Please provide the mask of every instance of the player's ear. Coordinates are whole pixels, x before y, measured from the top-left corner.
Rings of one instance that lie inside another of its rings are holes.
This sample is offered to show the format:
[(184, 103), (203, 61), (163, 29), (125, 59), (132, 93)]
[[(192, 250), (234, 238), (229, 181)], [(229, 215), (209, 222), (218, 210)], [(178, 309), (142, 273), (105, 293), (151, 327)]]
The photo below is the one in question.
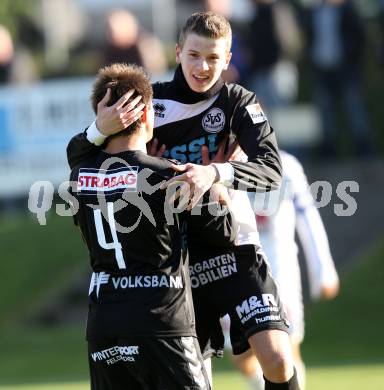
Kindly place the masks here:
[(227, 54), (225, 63), (224, 68), (224, 70), (227, 70), (232, 56), (232, 52), (229, 51)]
[(142, 111), (143, 111), (143, 115), (142, 115), (141, 119), (143, 123), (147, 123), (148, 117), (148, 109), (147, 105), (145, 105)]
[(181, 48), (177, 42), (175, 49), (176, 53), (176, 63), (179, 64), (181, 63), (181, 57), (180, 59), (181, 52)]

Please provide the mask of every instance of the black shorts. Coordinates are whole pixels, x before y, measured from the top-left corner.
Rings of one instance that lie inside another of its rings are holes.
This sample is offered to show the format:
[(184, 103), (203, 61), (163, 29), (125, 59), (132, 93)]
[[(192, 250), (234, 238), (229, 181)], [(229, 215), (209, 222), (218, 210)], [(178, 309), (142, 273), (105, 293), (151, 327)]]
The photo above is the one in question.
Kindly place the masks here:
[(195, 337), (145, 338), (134, 338), (95, 340), (88, 341), (88, 354), (91, 382), (91, 390), (177, 390), (181, 389), (190, 390), (209, 390), (210, 386), (201, 355), (198, 343)]
[(198, 258), (192, 250), (189, 267), (195, 310), (197, 335), (204, 358), (222, 353), (224, 341), (219, 321), (220, 318), (227, 314), (231, 317), (231, 341), (234, 354), (244, 353), (249, 347), (248, 338), (259, 331), (270, 329), (276, 329), (288, 331), (288, 322), (268, 265), (263, 256), (255, 245), (242, 245), (225, 251), (206, 253)]

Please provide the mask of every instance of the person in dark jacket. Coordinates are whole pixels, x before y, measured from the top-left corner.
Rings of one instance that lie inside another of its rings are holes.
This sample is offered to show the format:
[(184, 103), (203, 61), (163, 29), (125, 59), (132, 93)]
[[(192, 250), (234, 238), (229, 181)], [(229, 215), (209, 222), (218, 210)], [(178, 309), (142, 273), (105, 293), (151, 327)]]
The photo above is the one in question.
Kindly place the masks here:
[(335, 156), (337, 151), (338, 131), (335, 121), (335, 115), (340, 99), (344, 109), (356, 155), (365, 155), (370, 153), (372, 148), (371, 141), (371, 129), (362, 94), (362, 74), (361, 70), (365, 43), (365, 35), (362, 21), (352, 0), (324, 0), (315, 3), (305, 11), (305, 21), (308, 43), (308, 52), (312, 66), (316, 88), (316, 99), (320, 112), (323, 131), (323, 141), (321, 147), (321, 154)]

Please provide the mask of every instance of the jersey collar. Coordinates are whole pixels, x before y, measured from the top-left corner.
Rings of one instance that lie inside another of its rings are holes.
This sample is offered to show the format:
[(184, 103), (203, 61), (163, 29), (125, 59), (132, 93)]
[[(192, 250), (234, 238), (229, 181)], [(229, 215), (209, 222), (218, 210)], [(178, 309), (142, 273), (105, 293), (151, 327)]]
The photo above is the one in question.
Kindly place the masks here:
[(224, 82), (221, 76), (214, 85), (208, 90), (206, 92), (200, 93), (193, 91), (189, 86), (186, 80), (182, 71), (181, 65), (178, 66), (175, 71), (173, 83), (177, 90), (181, 103), (192, 104), (201, 101), (209, 99), (214, 96), (223, 88)]

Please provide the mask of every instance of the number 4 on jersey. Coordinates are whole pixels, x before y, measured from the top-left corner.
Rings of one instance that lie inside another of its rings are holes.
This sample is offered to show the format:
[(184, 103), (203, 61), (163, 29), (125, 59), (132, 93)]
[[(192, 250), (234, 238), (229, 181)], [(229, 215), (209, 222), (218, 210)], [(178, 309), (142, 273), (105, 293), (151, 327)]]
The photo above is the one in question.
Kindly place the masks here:
[(122, 250), (122, 244), (118, 241), (115, 222), (114, 216), (113, 203), (111, 202), (107, 202), (107, 211), (108, 223), (111, 231), (112, 241), (107, 244), (102, 220), (101, 210), (99, 209), (93, 210), (94, 214), (95, 224), (98, 242), (100, 246), (104, 249), (108, 250), (115, 249), (115, 256), (119, 269), (126, 269), (126, 265), (123, 257)]

